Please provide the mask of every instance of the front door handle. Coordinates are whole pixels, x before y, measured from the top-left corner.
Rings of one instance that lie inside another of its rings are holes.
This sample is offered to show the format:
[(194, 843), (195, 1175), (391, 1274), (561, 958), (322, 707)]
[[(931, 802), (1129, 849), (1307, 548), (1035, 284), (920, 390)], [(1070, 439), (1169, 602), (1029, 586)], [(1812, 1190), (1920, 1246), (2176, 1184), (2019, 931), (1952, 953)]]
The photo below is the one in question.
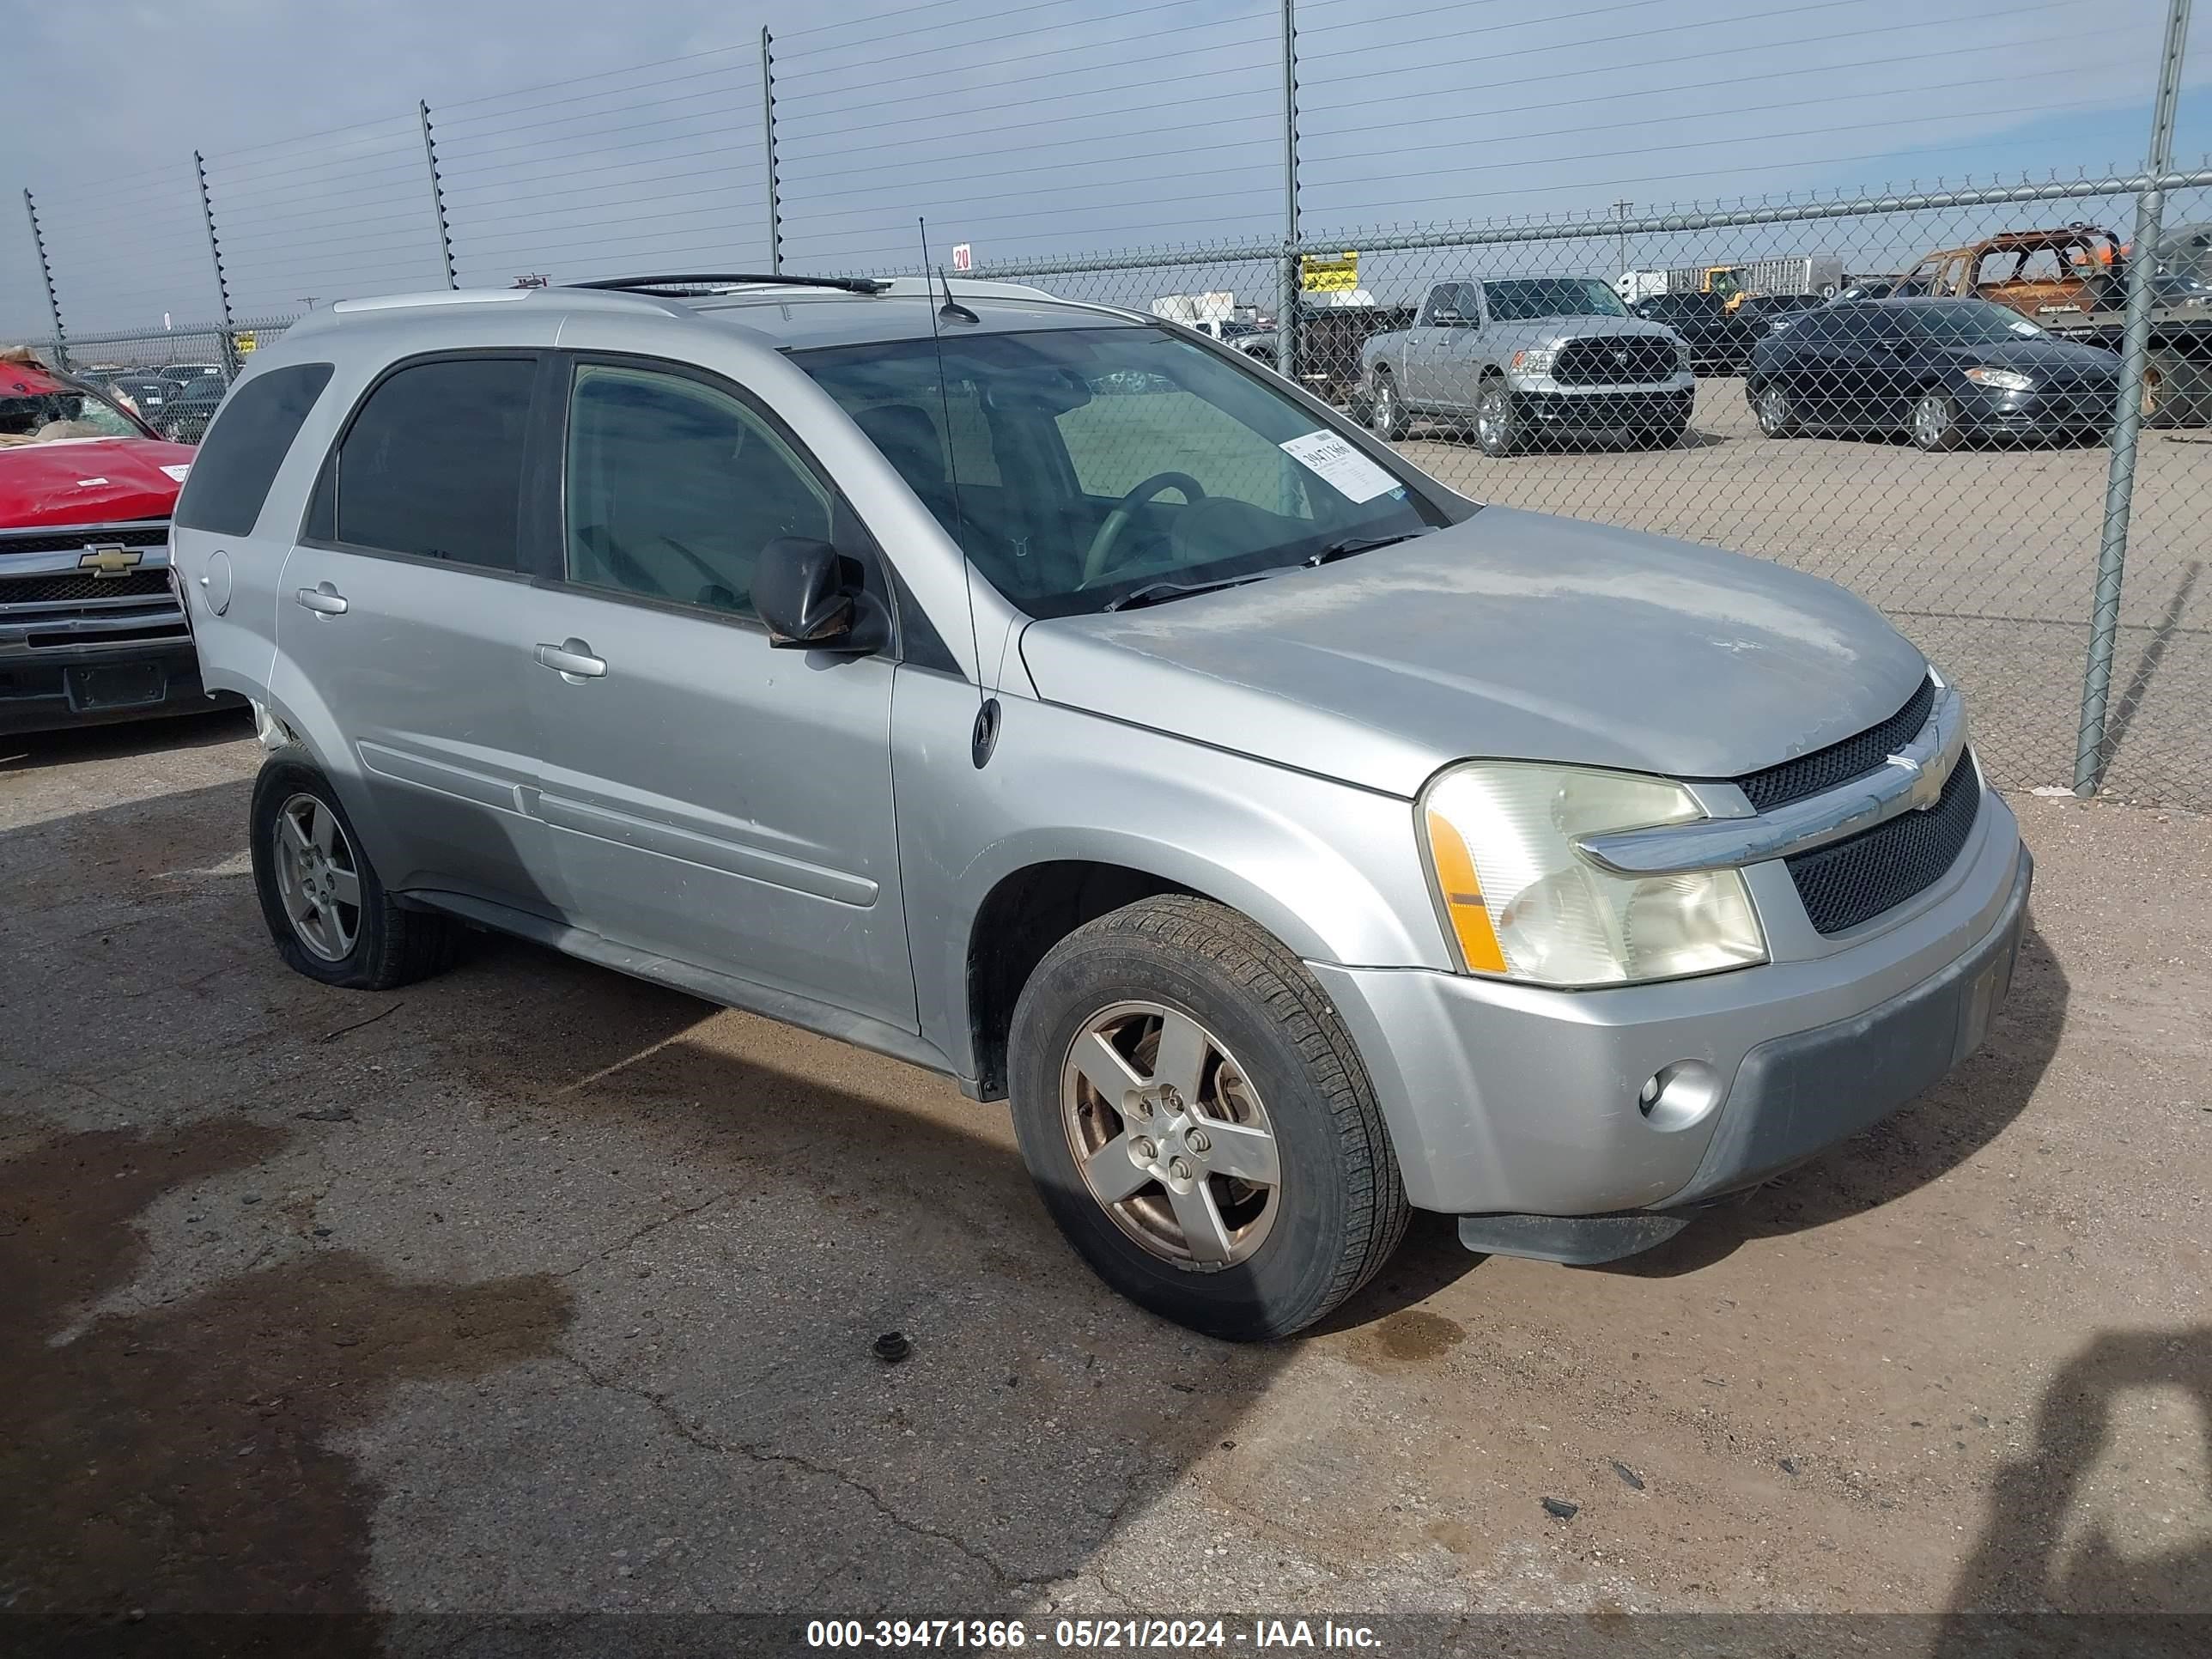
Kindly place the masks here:
[(540, 642), (534, 647), (534, 659), (539, 665), (558, 672), (571, 681), (605, 677), (607, 671), (607, 663), (592, 653), (589, 643), (571, 636), (559, 645)]
[(321, 617), (344, 615), (349, 610), (349, 601), (337, 592), (331, 582), (325, 580), (313, 588), (301, 587), (295, 591), (295, 603)]

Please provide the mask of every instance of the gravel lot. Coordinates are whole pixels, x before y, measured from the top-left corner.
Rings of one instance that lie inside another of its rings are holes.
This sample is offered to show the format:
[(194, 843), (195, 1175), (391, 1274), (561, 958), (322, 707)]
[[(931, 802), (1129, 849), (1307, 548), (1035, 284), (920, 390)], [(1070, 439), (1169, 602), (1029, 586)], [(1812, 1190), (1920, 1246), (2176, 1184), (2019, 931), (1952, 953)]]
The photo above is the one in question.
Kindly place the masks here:
[[(2003, 783), (2022, 787), (2070, 783), (2109, 453), (2099, 447), (1981, 449), (1927, 455), (1905, 444), (1853, 438), (1764, 439), (1749, 415), (1740, 379), (1702, 380), (1690, 441), (1675, 451), (1528, 454), (1497, 461), (1425, 424), (1402, 446), (1419, 465), (1475, 498), (1601, 520), (1756, 553), (1843, 582), (1880, 607), (1970, 693), (1984, 753)], [(2212, 574), (2206, 570), (2212, 508), (2212, 429), (2152, 429), (2142, 439), (2112, 688), (2109, 787), (2118, 797), (2212, 808)]]
[[(1053, 1233), (1017, 1161), (1006, 1117), (904, 1066), (489, 938), (449, 975), (385, 998), (325, 989), (280, 968), (256, 912), (240, 832), (257, 748), (228, 717), (5, 744), (0, 802), (0, 1607), (93, 1622), (208, 1608), (374, 1613), (324, 1633), (317, 1650), (469, 1650), (410, 1615), (544, 1615), (556, 1632), (594, 1610), (822, 1613), (1504, 1612), (1936, 1613), (1991, 1607), (2212, 1611), (2212, 927), (2197, 896), (2212, 871), (2212, 821), (2139, 809), (2020, 799), (2040, 869), (2034, 926), (2015, 993), (1981, 1056), (1900, 1118), (1638, 1259), (1597, 1271), (1468, 1256), (1438, 1222), (1319, 1335), (1267, 1350), (1218, 1346), (1144, 1316), (1093, 1282)], [(914, 1342), (896, 1367), (870, 1354), (891, 1328)]]

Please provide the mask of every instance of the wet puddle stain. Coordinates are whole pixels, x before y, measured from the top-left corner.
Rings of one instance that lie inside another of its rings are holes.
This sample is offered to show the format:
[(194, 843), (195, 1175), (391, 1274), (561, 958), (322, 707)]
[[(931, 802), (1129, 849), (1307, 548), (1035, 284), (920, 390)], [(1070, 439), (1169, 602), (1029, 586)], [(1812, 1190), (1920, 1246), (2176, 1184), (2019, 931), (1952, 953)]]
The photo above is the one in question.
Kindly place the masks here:
[(50, 1345), (86, 1304), (130, 1280), (147, 1253), (131, 1218), (166, 1192), (264, 1160), (285, 1142), (283, 1131), (221, 1121), (160, 1136), (107, 1130), (64, 1136), (0, 1165), (0, 1581), (10, 1592), (9, 1618), (51, 1621), (53, 1636), (123, 1631), (143, 1615), (142, 1650), (296, 1652), (306, 1632), (280, 1626), (164, 1626), (164, 1615), (212, 1613), (338, 1615), (309, 1640), (317, 1652), (374, 1652), (380, 1636), (365, 1592), (376, 1487), (328, 1443), (336, 1431), (374, 1413), (387, 1387), (402, 1380), (477, 1376), (550, 1352), (573, 1313), (567, 1290), (543, 1274), (457, 1285), (396, 1281), (363, 1255), (337, 1249), (219, 1282), (191, 1298), (143, 1312), (99, 1316), (74, 1341)]

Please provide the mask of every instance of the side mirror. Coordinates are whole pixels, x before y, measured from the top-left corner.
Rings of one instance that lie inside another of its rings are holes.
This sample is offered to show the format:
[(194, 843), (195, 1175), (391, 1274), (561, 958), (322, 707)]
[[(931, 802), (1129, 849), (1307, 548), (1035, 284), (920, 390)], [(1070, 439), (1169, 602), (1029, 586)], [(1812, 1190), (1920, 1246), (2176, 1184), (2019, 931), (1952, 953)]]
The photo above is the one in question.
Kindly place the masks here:
[(839, 648), (853, 635), (857, 606), (853, 585), (847, 580), (846, 562), (830, 542), (811, 538), (787, 537), (772, 539), (761, 550), (750, 589), (753, 608), (769, 629), (772, 646), (788, 649)]

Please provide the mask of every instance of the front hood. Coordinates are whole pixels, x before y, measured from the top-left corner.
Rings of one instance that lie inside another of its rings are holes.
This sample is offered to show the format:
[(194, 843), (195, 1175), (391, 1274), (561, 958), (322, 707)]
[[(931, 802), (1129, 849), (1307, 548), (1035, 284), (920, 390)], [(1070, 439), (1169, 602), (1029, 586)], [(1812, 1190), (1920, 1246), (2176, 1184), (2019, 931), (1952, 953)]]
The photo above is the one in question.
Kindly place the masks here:
[(1045, 699), (1407, 798), (1440, 766), (1466, 757), (1541, 759), (1697, 778), (1735, 777), (1838, 742), (1896, 713), (1927, 672), (1923, 656), (1866, 604), (1836, 586), (1761, 560), (1593, 524), (1491, 506), (1457, 526), (1334, 564), (1138, 611), (1036, 622), (1022, 635), (1022, 658)]
[(59, 439), (44, 443), (0, 446), (0, 529), (58, 526), (168, 517), (196, 450), (191, 447), (140, 438)]
[(1668, 325), (1641, 318), (1579, 313), (1571, 313), (1498, 324), (1500, 331), (1560, 338), (1605, 338), (1672, 335), (1674, 331)]

